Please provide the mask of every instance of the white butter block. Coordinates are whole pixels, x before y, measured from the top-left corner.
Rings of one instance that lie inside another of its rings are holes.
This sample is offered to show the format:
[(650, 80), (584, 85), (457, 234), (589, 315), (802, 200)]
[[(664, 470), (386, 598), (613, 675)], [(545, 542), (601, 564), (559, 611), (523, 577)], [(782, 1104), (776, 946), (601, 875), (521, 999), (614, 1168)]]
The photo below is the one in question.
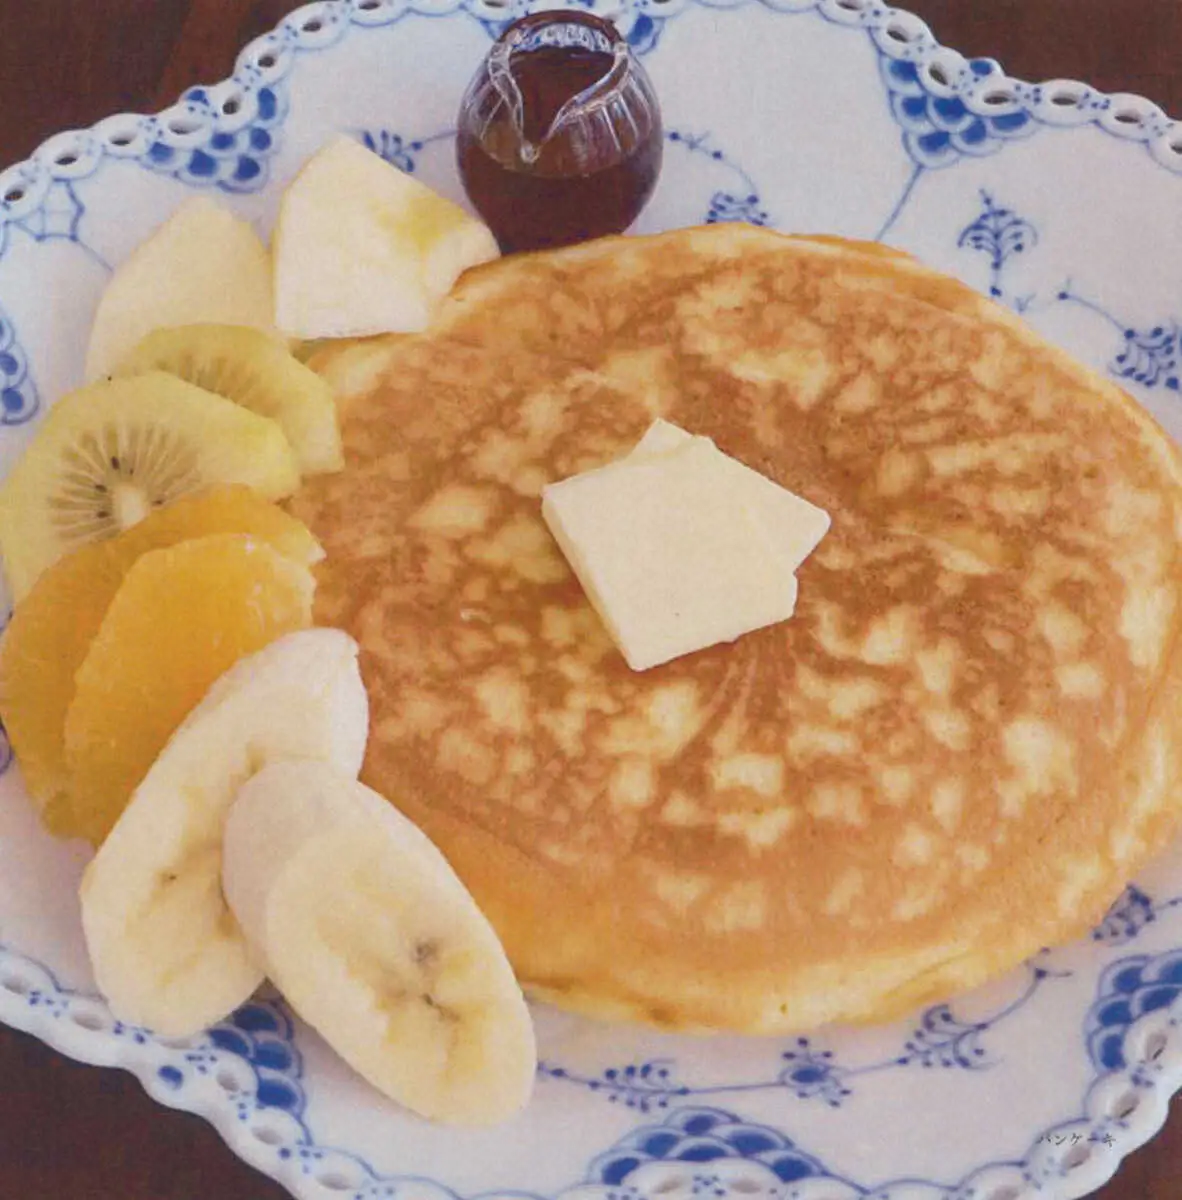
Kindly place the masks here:
[(789, 556), (768, 553), (768, 530), (736, 491), (734, 473), (709, 439), (692, 438), (679, 448), (634, 462), (627, 458), (546, 487), (542, 495), (542, 514), (584, 589), (632, 669), (640, 671), (791, 617), (798, 588)]
[(670, 422), (658, 417), (649, 427), (641, 439), (627, 457), (634, 461), (662, 454), (681, 448), (694, 439), (694, 435)]
[[(794, 572), (813, 551), (828, 531), (831, 522), (828, 513), (758, 472), (715, 448), (728, 470), (727, 484), (756, 514), (768, 533), (770, 547), (775, 553), (786, 555)], [(663, 419), (656, 419), (627, 458), (636, 461), (668, 453), (696, 440), (715, 444), (709, 439), (698, 437)]]

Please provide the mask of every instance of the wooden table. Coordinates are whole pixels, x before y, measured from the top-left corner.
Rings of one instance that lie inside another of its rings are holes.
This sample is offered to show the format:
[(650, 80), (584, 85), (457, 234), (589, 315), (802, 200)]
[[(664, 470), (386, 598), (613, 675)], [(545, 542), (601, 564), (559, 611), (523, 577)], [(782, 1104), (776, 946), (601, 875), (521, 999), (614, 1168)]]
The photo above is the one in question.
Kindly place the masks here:
[[(28, 1037), (0, 1027), (0, 1200), (281, 1200), (287, 1193), (234, 1158), (203, 1120), (155, 1107), (130, 1075), (73, 1064)], [(48, 135), (64, 128), (88, 125), (114, 111), (162, 108), (190, 84), (225, 77), (241, 44), (270, 27), (295, 4), (278, 0), (0, 0), (0, 167), (23, 157)], [(967, 54), (995, 56), (1014, 74), (1026, 78), (1075, 77), (1107, 90), (1139, 92), (1182, 117), (1182, 2), (1165, 0), (912, 0), (910, 8), (928, 20), (939, 39)], [(1177, 1200), (1182, 1194), (1182, 1106), (1176, 1106), (1166, 1130), (1149, 1145), (1132, 1156), (1096, 1200)]]

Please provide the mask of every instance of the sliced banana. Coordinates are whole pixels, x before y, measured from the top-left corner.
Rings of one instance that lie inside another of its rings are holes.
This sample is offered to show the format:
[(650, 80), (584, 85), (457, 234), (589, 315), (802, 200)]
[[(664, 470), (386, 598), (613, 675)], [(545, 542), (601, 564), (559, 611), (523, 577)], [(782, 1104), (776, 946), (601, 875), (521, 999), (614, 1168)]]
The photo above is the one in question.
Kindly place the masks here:
[(358, 648), (351, 638), (338, 630), (314, 629), (288, 635), (240, 662), (220, 678), (168, 742), (83, 876), (81, 891), (83, 927), (97, 984), (118, 1017), (168, 1036), (188, 1036), (225, 1017), (252, 994), (264, 977), (220, 891), (222, 835), (226, 813), (240, 785), (262, 766), (280, 758), (321, 759), (353, 777), (361, 767), (368, 730), (368, 702), (357, 664)]
[(250, 327), (220, 324), (194, 324), (152, 331), (117, 365), (116, 375), (135, 375), (154, 370), (166, 371), (278, 422), (291, 445), (301, 473), (307, 475), (338, 471), (344, 464), (336, 404), (329, 384), (286, 350), (275, 338)]
[(280, 761), (265, 768), (243, 786), (226, 823), (222, 884), (229, 904), (272, 979), (295, 1009), (347, 1062), (380, 1091), (427, 1118), (460, 1125), (486, 1125), (505, 1120), (527, 1104), (536, 1068), (536, 1046), (529, 1011), (497, 936), (437, 847), (383, 798), (331, 764)]

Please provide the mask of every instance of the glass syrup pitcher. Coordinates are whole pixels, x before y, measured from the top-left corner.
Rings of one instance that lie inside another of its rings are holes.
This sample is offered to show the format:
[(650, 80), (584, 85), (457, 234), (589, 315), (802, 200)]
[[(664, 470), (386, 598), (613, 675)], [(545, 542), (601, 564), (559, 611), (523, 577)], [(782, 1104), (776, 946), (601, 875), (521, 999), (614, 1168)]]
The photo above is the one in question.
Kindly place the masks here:
[(660, 169), (663, 141), (658, 103), (647, 74), (613, 24), (584, 12), (552, 11), (530, 15), (510, 25), (499, 37), (467, 89), (459, 115), (456, 149), (460, 175), (470, 200), (492, 230), (504, 252), (557, 246), (626, 230), (651, 196)]

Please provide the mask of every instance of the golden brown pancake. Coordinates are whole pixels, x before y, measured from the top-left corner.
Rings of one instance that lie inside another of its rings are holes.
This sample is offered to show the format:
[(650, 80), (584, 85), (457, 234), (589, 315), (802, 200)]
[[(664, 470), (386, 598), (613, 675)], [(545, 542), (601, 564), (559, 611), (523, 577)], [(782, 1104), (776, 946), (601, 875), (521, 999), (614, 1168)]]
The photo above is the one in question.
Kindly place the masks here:
[[(684, 1028), (771, 1032), (891, 1016), (978, 984), (1042, 947), (1078, 936), (1177, 829), (1182, 817), (1182, 462), (1175, 447), (1128, 396), (1044, 343), (995, 303), (896, 254), (724, 225), (502, 260), (466, 276), (432, 332), (322, 352), (316, 364), (345, 390), (346, 472), (313, 481), (295, 505), (329, 551), (320, 573), (318, 620), (343, 626), (360, 640), (373, 717), (364, 777), (440, 844), (498, 930), (524, 984), (536, 995), (591, 1013)], [(831, 512), (833, 528), (801, 571), (794, 619), (639, 674), (625, 666), (539, 516), (543, 485), (626, 454), (657, 415), (716, 441), (720, 448)]]

